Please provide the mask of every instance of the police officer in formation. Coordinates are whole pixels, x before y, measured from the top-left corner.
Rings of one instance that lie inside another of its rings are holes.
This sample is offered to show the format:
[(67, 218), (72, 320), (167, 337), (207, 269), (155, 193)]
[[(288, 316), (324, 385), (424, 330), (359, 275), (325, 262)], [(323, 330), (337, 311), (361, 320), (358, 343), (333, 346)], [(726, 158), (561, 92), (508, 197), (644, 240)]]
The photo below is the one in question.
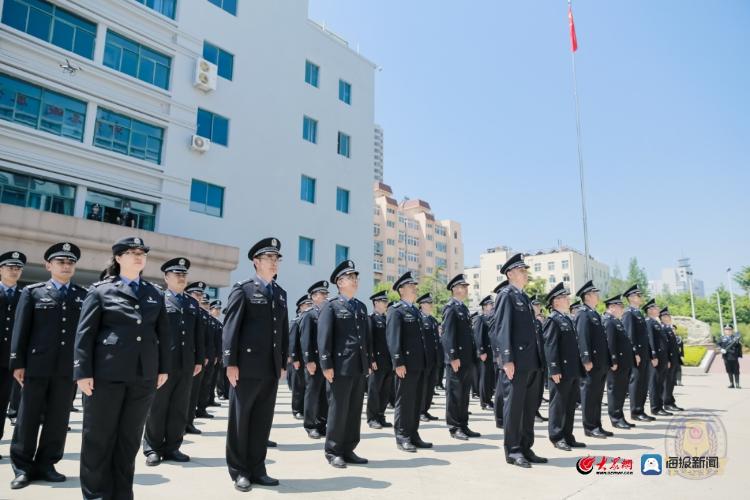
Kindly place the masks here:
[(495, 376), (493, 350), (490, 340), (490, 332), (494, 302), (490, 295), (480, 301), (481, 314), (478, 315), (473, 324), (473, 332), (475, 345), (477, 349), (477, 354), (478, 363), (476, 368), (479, 375), (479, 389), (480, 405), (482, 409), (494, 409), (492, 398), (495, 388)]
[(254, 277), (235, 284), (228, 298), (223, 331), (223, 358), (230, 386), (230, 396), (226, 456), (229, 472), (236, 489), (240, 491), (249, 491), (252, 483), (268, 486), (277, 486), (279, 481), (267, 475), (265, 464), (268, 443), (273, 417), (279, 379), (284, 377), (285, 361), (287, 356), (289, 335), (287, 300), (286, 291), (275, 282), (281, 257), (279, 240), (271, 237), (263, 239), (251, 247), (247, 257), (252, 260), (256, 273)]
[(424, 378), (420, 398), (420, 410), (419, 408), (420, 421), (427, 422), (439, 419), (432, 415), (428, 412), (432, 406), (437, 368), (437, 361), (439, 353), (438, 345), (441, 341), (438, 322), (432, 314), (433, 308), (433, 299), (432, 294), (428, 293), (417, 298), (417, 303), (419, 307), (425, 348), (425, 363)]
[(206, 329), (204, 337), (204, 349), (207, 361), (202, 371), (203, 375), (196, 404), (196, 416), (200, 418), (212, 418), (215, 417), (206, 410), (210, 406), (221, 406), (212, 402), (215, 384), (215, 376), (219, 366), (218, 357), (221, 350), (221, 346), (222, 324), (212, 315), (211, 311), (210, 302), (208, 294), (204, 292), (200, 305), (205, 313), (206, 321)]
[(146, 457), (146, 466), (158, 466), (162, 460), (181, 462), (188, 462), (190, 458), (179, 450), (187, 423), (193, 379), (203, 368), (204, 352), (204, 338), (207, 333), (204, 322), (201, 318), (199, 302), (184, 293), (190, 262), (187, 258), (179, 257), (167, 261), (161, 266), (166, 286), (164, 297), (168, 318), (171, 365), (167, 381), (156, 394), (150, 408), (146, 423), (143, 444), (143, 452)]
[(359, 443), (366, 374), (374, 367), (371, 357), (372, 345), (369, 330), (369, 320), (366, 306), (355, 297), (359, 284), (359, 274), (352, 260), (344, 260), (335, 268), (329, 280), (337, 286), (339, 295), (321, 304), (318, 320), (318, 341), (320, 365), (328, 387), (329, 401), (325, 447), (325, 457), (333, 467), (344, 468), (349, 464), (367, 464), (368, 460), (357, 455), (354, 451)]
[[(129, 237), (117, 241), (112, 247), (113, 255), (107, 267), (107, 277), (90, 288), (83, 303), (75, 339), (74, 368), (73, 376), (85, 397), (80, 465), (80, 480), (84, 498), (131, 498), (135, 461), (141, 441), (148, 411), (157, 390), (167, 381), (171, 366), (169, 321), (164, 295), (161, 290), (141, 277), (150, 248), (138, 237)], [(64, 408), (69, 408), (69, 399)]]
[(27, 260), (25, 254), (16, 250), (0, 254), (0, 423), (0, 440), (3, 437), (6, 417), (13, 383), (17, 384), (10, 368), (10, 349), (16, 309), (21, 293), (18, 283)]
[(548, 294), (546, 299), (551, 312), (544, 325), (545, 354), (547, 359), (549, 376), (551, 380), (548, 430), (550, 440), (556, 448), (565, 451), (586, 446), (576, 440), (573, 434), (573, 428), (576, 405), (576, 396), (584, 371), (580, 356), (576, 329), (573, 320), (566, 314), (569, 309), (569, 293), (561, 281)]
[(643, 308), (647, 314), (646, 325), (651, 350), (654, 355), (655, 362), (650, 369), (649, 378), (649, 396), (651, 411), (653, 415), (665, 416), (671, 416), (673, 413), (666, 411), (663, 406), (663, 394), (667, 372), (671, 365), (671, 349), (668, 343), (668, 337), (659, 320), (660, 307), (656, 304), (654, 299), (651, 299)]
[(611, 423), (615, 428), (627, 430), (636, 426), (626, 420), (623, 408), (628, 389), (628, 384), (631, 370), (635, 365), (635, 350), (621, 320), (624, 311), (624, 307), (621, 295), (617, 295), (604, 301), (606, 309), (603, 320), (608, 349), (612, 357), (612, 368), (607, 374), (607, 408)]
[[(494, 328), (493, 328), (495, 319), (496, 309), (493, 310), (490, 325), (490, 340), (492, 348), (492, 355), (495, 373), (494, 406), (494, 411), (495, 423), (497, 428), (503, 428), (504, 396), (504, 385), (509, 380), (505, 376), (502, 367), (498, 341)], [(496, 308), (499, 300), (500, 291), (508, 285), (509, 282), (506, 278), (493, 289), (493, 293), (497, 295), (494, 304), (494, 308)], [(541, 390), (543, 391), (543, 384)]]
[(291, 374), (290, 383), (292, 416), (296, 419), (301, 421), (304, 417), (304, 405), (305, 385), (304, 368), (301, 351), (299, 322), (301, 314), (311, 308), (313, 303), (307, 293), (297, 300), (296, 305), (296, 317), (290, 322), (289, 347), (290, 350), (289, 357), (288, 369)]
[(659, 313), (659, 318), (662, 324), (662, 331), (666, 334), (670, 353), (670, 364), (665, 377), (662, 399), (664, 409), (669, 412), (680, 411), (685, 410), (676, 405), (676, 401), (674, 395), (674, 388), (678, 369), (681, 363), (680, 343), (678, 341), (679, 337), (674, 330), (672, 323), (672, 318), (670, 313), (668, 307), (664, 307)]
[(395, 396), (394, 429), (398, 449), (407, 452), (416, 452), (418, 448), (431, 448), (432, 444), (421, 439), (418, 431), (420, 420), (419, 415), (420, 395), (424, 382), (424, 371), (426, 364), (426, 350), (419, 310), (414, 305), (417, 298), (417, 281), (408, 270), (394, 282), (393, 289), (400, 295), (400, 300), (396, 302), (386, 311), (386, 331), (388, 346), (395, 372)]
[(655, 418), (645, 413), (645, 405), (648, 389), (648, 377), (649, 371), (648, 364), (656, 364), (655, 355), (650, 348), (650, 343), (646, 327), (646, 321), (640, 307), (642, 303), (642, 294), (639, 286), (635, 284), (626, 290), (623, 295), (628, 302), (628, 306), (622, 315), (622, 322), (628, 337), (633, 347), (635, 355), (635, 364), (631, 370), (629, 385), (630, 411), (632, 420), (647, 422), (655, 420)]
[(370, 428), (377, 429), (392, 427), (391, 423), (386, 421), (385, 412), (388, 401), (393, 390), (393, 367), (388, 347), (386, 335), (386, 313), (388, 302), (387, 292), (383, 290), (369, 297), (373, 305), (373, 311), (369, 317), (369, 328), (372, 341), (373, 371), (368, 378), (366, 417)]
[(202, 404), (204, 408), (208, 406), (217, 407), (222, 406), (216, 400), (216, 394), (219, 381), (224, 379), (225, 375), (221, 362), (221, 347), (223, 331), (223, 323), (221, 320), (222, 301), (217, 298), (209, 302), (209, 314), (211, 315), (213, 326), (213, 339), (214, 347), (213, 352), (215, 356), (212, 368), (212, 375), (210, 385), (202, 389)]
[(305, 363), (305, 376), (306, 384), (304, 402), (304, 428), (311, 439), (319, 439), (326, 435), (328, 408), (325, 380), (320, 365), (320, 349), (318, 339), (317, 326), (320, 309), (327, 299), (329, 282), (323, 280), (315, 283), (308, 288), (308, 294), (312, 300), (314, 306), (300, 316), (300, 339), (303, 359)]
[(601, 419), (602, 401), (607, 374), (611, 369), (614, 362), (614, 355), (609, 352), (605, 330), (601, 317), (596, 310), (599, 300), (599, 289), (595, 287), (592, 281), (588, 281), (577, 291), (577, 295), (582, 301), (582, 305), (576, 317), (575, 322), (581, 361), (585, 370), (581, 380), (581, 395), (584, 435), (597, 438), (604, 438), (614, 435), (609, 431), (603, 429)]
[(510, 283), (499, 291), (496, 301), (492, 334), (495, 339), (495, 352), (504, 375), (503, 386), (504, 401), (503, 414), (505, 455), (507, 463), (525, 468), (531, 467), (531, 463), (546, 463), (547, 459), (533, 453), (535, 412), (538, 407), (539, 387), (541, 383), (541, 349), (535, 329), (533, 309), (529, 298), (522, 290), (528, 282), (528, 267), (523, 260), (522, 254), (515, 254), (502, 266), (501, 271), (507, 278)]
[(202, 365), (203, 369), (196, 374), (192, 379), (192, 384), (188, 415), (188, 422), (186, 428), (186, 433), (193, 434), (201, 434), (201, 431), (196, 428), (194, 424), (195, 418), (205, 418), (210, 419), (214, 416), (210, 414), (204, 408), (200, 408), (199, 401), (204, 379), (207, 375), (209, 364), (215, 354), (213, 342), (210, 341), (211, 317), (208, 311), (207, 300), (205, 294), (207, 286), (203, 281), (189, 283), (184, 291), (199, 303), (199, 319), (204, 333), (202, 337), (203, 341), (202, 351), (203, 357)]
[[(548, 421), (548, 417), (543, 417), (539, 411), (543, 400), (544, 391), (548, 383), (548, 375), (546, 357), (543, 347), (540, 351), (542, 371), (542, 379), (543, 383), (539, 385), (537, 407), (535, 415), (535, 421), (540, 422), (544, 422)], [(534, 323), (537, 335), (538, 342), (542, 347), (544, 344), (544, 340), (543, 323), (546, 318), (544, 316), (542, 312), (542, 303), (535, 295), (531, 300), (532, 307), (534, 312)]]
[(10, 359), (10, 367), (14, 377), (22, 387), (19, 409), (10, 449), (10, 456), (15, 476), (11, 484), (12, 489), (23, 488), (36, 478), (52, 482), (63, 482), (66, 478), (54, 469), (63, 456), (69, 418), (70, 403), (74, 385), (72, 381), (73, 345), (82, 303), (86, 293), (84, 289), (71, 282), (81, 252), (77, 246), (67, 241), (50, 246), (43, 256), (51, 278), (47, 281), (30, 285), (24, 288), (18, 301), (12, 333)]
[(740, 373), (739, 360), (742, 356), (742, 347), (740, 333), (735, 333), (731, 324), (727, 324), (723, 329), (721, 337), (718, 344), (725, 366), (726, 372), (729, 378), (730, 382), (729, 388), (741, 388), (739, 378)]

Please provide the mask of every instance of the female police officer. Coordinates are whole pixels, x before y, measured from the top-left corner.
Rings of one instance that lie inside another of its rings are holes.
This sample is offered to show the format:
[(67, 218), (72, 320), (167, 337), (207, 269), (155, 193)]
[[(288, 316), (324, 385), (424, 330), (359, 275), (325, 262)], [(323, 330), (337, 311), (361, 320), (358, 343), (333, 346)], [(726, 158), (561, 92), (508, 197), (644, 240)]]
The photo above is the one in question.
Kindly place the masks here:
[(135, 457), (138, 451), (148, 410), (157, 389), (166, 382), (169, 362), (168, 319), (163, 293), (152, 284), (141, 278), (149, 249), (139, 237), (130, 237), (118, 241), (112, 246), (113, 255), (107, 270), (107, 278), (92, 285), (82, 307), (75, 343), (74, 377), (85, 396), (81, 454), (80, 481), (84, 498), (133, 498), (132, 488)]

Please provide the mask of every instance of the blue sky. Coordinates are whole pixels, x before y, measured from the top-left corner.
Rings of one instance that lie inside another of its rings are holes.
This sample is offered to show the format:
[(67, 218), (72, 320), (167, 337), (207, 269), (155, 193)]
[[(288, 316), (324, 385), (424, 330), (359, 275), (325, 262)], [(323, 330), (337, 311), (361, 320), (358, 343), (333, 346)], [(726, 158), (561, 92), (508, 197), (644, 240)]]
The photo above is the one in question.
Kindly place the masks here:
[[(474, 264), (484, 249), (503, 243), (520, 250), (547, 248), (562, 242), (583, 250), (567, 7), (565, 0), (473, 0), (447, 2), (420, 0), (310, 0), (310, 18), (324, 23), (384, 69), (376, 75), (376, 120), (385, 128), (385, 178), (399, 200), (405, 196), (427, 199), (438, 217), (457, 219), (464, 227), (466, 265)], [(709, 291), (726, 279), (725, 268), (750, 265), (750, 4), (741, 0), (706, 2), (635, 0), (626, 2), (574, 1), (574, 10), (579, 46), (576, 57), (581, 108), (591, 253), (596, 258), (625, 271), (630, 257), (635, 255), (653, 278), (662, 268), (675, 266), (678, 257), (691, 256), (696, 277), (704, 280)]]

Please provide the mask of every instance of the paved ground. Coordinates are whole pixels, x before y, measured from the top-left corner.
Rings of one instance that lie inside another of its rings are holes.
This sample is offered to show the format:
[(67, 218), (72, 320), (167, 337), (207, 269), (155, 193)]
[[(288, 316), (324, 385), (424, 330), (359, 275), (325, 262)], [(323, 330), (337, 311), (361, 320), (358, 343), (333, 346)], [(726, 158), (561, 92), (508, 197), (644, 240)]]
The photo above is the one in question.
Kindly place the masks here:
[[(268, 450), (268, 473), (282, 481), (278, 488), (254, 487), (252, 492), (244, 494), (234, 491), (224, 461), (226, 406), (214, 410), (217, 418), (197, 421), (204, 435), (190, 438), (182, 449), (192, 457), (192, 462), (184, 465), (166, 463), (154, 468), (146, 467), (141, 456), (137, 457), (135, 498), (205, 498), (228, 497), (277, 498), (295, 493), (297, 497), (338, 498), (384, 498), (477, 498), (477, 494), (493, 498), (509, 493), (515, 498), (669, 498), (737, 495), (746, 485), (743, 450), (750, 446), (750, 431), (746, 424), (750, 409), (750, 390), (727, 390), (723, 374), (700, 374), (694, 369), (686, 369), (683, 378), (684, 387), (677, 387), (677, 402), (702, 419), (706, 409), (714, 411), (722, 420), (728, 438), (727, 457), (722, 475), (701, 480), (691, 480), (675, 476), (643, 476), (640, 472), (640, 456), (644, 453), (664, 454), (667, 442), (673, 438), (667, 417), (618, 434), (606, 440), (585, 439), (580, 426), (576, 425), (577, 438), (591, 445), (582, 453), (556, 451), (546, 438), (546, 424), (537, 424), (535, 452), (550, 459), (549, 464), (524, 470), (504, 464), (502, 448), (502, 431), (495, 428), (491, 413), (480, 410), (476, 400), (472, 401), (472, 428), (482, 433), (482, 437), (465, 443), (451, 439), (444, 425), (444, 397), (440, 396), (433, 411), (442, 421), (421, 426), (423, 439), (436, 443), (434, 449), (422, 451), (415, 455), (398, 451), (391, 432), (370, 430), (363, 422), (362, 441), (356, 452), (371, 460), (369, 465), (336, 470), (323, 460), (322, 442), (310, 440), (290, 412), (288, 391), (284, 385), (280, 391), (272, 439), (279, 441), (279, 448)], [(38, 499), (79, 498), (78, 464), (80, 445), (81, 413), (73, 414), (66, 455), (57, 468), (70, 478), (62, 484), (35, 483), (23, 490), (11, 491), (8, 486), (13, 474), (7, 459), (9, 440), (0, 441), (0, 452), (5, 458), (0, 463), (0, 498)], [(633, 476), (580, 475), (575, 468), (576, 460), (587, 455), (632, 458), (635, 465)], [(6, 438), (13, 430), (7, 426)]]

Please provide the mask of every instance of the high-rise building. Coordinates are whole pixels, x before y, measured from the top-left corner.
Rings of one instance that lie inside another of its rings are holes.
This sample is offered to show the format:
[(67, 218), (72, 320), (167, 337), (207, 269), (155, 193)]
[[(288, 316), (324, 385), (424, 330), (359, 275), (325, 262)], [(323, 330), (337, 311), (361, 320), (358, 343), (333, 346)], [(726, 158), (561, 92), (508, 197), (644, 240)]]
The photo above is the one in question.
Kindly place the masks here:
[(417, 199), (407, 199), (398, 204), (389, 185), (377, 182), (374, 185), (374, 255), (373, 266), (375, 283), (384, 282), (393, 283), (399, 276), (409, 270), (413, 271), (417, 276), (437, 275), (442, 281), (463, 271), (463, 248), (461, 227), (458, 222), (451, 220), (436, 220), (428, 202)]
[(672, 294), (685, 293), (690, 291), (690, 286), (692, 283), (693, 293), (695, 297), (705, 297), (704, 281), (693, 277), (692, 267), (689, 258), (682, 258), (678, 260), (678, 266), (674, 268), (663, 268), (659, 280), (649, 280), (649, 291), (652, 296), (668, 293)]
[(384, 137), (383, 128), (379, 125), (375, 123), (374, 132), (374, 180), (382, 183), (384, 179)]
[(79, 278), (92, 281), (102, 268), (112, 240), (126, 234), (140, 234), (153, 248), (146, 275), (160, 280), (159, 264), (171, 256), (184, 255), (192, 259), (191, 276), (219, 289), (253, 275), (252, 265), (245, 256), (250, 245), (265, 236), (279, 237), (284, 258), (278, 282), (296, 297), (312, 282), (327, 277), (338, 261), (348, 258), (358, 263), (365, 281), (371, 281), (372, 136), (374, 124), (374, 64), (350, 48), (345, 40), (308, 18), (308, 1), (258, 0), (247, 2), (201, 0), (109, 0), (48, 1), (44, 0), (0, 0), (0, 248), (26, 250), (31, 260), (26, 277), (44, 276), (40, 250), (52, 242), (67, 239), (82, 245), (84, 257), (79, 266)]

